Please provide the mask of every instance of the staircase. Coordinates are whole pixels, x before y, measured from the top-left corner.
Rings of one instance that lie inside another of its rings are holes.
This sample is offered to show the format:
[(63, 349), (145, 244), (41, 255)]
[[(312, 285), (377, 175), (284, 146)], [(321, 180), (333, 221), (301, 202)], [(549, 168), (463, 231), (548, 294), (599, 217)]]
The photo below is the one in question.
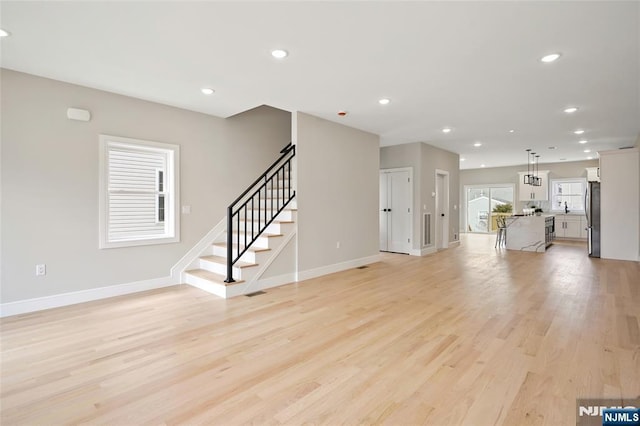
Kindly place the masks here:
[(295, 155), (295, 146), (290, 144), (281, 151), (282, 156), (227, 208), (226, 228), (213, 238), (212, 242), (206, 246), (183, 274), (184, 282), (224, 298), (255, 292), (261, 289), (259, 280), (269, 266), (296, 233), (296, 211), (295, 191), (292, 185), (291, 172), (292, 160)]

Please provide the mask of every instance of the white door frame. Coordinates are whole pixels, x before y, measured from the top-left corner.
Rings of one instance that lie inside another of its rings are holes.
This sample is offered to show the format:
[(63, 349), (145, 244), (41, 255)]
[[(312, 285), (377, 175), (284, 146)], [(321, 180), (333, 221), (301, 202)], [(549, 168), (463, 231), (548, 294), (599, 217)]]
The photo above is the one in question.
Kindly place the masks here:
[[(436, 249), (446, 249), (449, 245), (449, 217), (450, 213), (449, 208), (450, 188), (449, 181), (450, 177), (448, 171), (437, 169), (435, 171), (435, 189), (436, 197), (435, 201), (436, 219), (435, 223), (436, 237)], [(439, 194), (438, 181), (439, 176), (443, 177), (444, 194)], [(444, 219), (441, 215), (440, 207), (442, 207), (442, 213), (444, 213)], [(443, 241), (438, 241), (441, 234), (443, 238)], [(442, 196), (442, 206), (439, 205)]]
[(413, 241), (414, 237), (413, 232), (414, 208), (413, 203), (414, 181), (413, 172), (413, 167), (404, 167), (400, 168), (396, 168), (380, 169), (378, 173), (408, 172), (410, 181), (409, 184), (409, 204), (410, 208), (409, 227), (409, 235), (410, 241), (408, 254), (413, 253)]

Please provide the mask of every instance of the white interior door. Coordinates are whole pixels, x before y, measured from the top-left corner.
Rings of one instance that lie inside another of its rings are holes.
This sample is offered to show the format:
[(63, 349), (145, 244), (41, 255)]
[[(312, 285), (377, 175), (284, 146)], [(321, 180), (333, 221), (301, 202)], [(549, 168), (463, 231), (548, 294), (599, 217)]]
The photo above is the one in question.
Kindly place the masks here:
[(449, 225), (449, 174), (445, 171), (436, 170), (436, 249), (441, 249), (448, 248), (449, 236), (448, 231)]
[(380, 176), (380, 250), (401, 253), (409, 253), (411, 249), (411, 227), (412, 213), (411, 209), (412, 195), (412, 189), (411, 174), (410, 170), (394, 170), (390, 171), (381, 171)]

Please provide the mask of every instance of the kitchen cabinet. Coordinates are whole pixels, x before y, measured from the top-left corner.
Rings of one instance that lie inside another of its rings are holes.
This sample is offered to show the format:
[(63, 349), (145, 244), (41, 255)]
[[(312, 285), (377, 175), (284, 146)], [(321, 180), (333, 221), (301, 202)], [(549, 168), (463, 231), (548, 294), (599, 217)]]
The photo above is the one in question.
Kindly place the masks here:
[(586, 231), (583, 229), (586, 228), (586, 220), (585, 216), (560, 214), (556, 216), (556, 220), (555, 233), (557, 238), (562, 238), (575, 239), (586, 238)]
[(541, 186), (532, 186), (524, 183), (524, 177), (528, 172), (519, 172), (518, 183), (518, 193), (519, 201), (547, 201), (549, 198), (549, 181), (548, 179), (549, 171), (538, 171), (537, 176), (541, 178)]

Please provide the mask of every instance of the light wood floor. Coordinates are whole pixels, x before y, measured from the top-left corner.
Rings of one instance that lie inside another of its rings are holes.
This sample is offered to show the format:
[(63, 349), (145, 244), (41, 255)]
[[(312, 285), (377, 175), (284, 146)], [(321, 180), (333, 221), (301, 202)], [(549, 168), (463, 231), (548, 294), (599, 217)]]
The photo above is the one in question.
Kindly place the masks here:
[(423, 258), (385, 254), (381, 263), (267, 291), (261, 296), (222, 300), (187, 285), (9, 318), (2, 320), (1, 425), (107, 424), (112, 425), (165, 424), (336, 424), (523, 425), (528, 424), (575, 425), (576, 397), (630, 398), (640, 395), (640, 263), (588, 259), (584, 245), (556, 244), (545, 254), (494, 250), (492, 236), (466, 235), (460, 246)]

